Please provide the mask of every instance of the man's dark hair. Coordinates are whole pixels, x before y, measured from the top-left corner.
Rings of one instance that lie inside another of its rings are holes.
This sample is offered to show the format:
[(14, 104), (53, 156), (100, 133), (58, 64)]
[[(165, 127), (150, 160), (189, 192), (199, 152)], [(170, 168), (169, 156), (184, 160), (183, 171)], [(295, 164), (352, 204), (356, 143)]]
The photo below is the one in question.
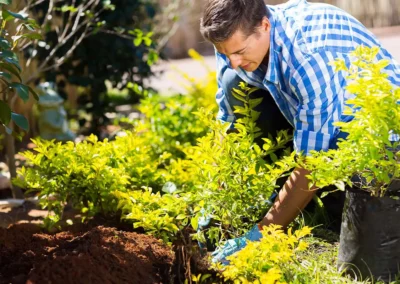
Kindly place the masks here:
[(205, 6), (202, 19), (201, 18), (200, 31), (205, 39), (213, 43), (220, 43), (230, 38), (234, 32), (240, 29), (246, 37), (254, 33), (261, 23), (264, 16), (269, 16), (269, 10), (265, 5), (263, 0), (207, 0)]

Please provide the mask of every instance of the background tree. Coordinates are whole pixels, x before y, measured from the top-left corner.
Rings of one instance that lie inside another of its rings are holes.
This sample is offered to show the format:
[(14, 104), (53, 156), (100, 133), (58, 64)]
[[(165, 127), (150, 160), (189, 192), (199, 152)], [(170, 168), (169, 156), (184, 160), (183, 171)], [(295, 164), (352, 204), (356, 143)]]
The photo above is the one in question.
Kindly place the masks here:
[[(32, 88), (23, 83), (21, 75), (22, 70), (16, 52), (18, 45), (21, 41), (28, 42), (34, 39), (39, 39), (40, 35), (35, 32), (37, 26), (35, 22), (21, 14), (15, 13), (8, 10), (6, 5), (10, 5), (12, 0), (0, 0), (0, 7), (2, 11), (0, 18), (1, 23), (0, 28), (0, 108), (0, 124), (6, 133), (5, 140), (6, 140), (8, 163), (12, 178), (16, 176), (16, 171), (14, 157), (14, 136), (20, 137), (14, 130), (14, 124), (23, 130), (28, 132), (29, 126), (27, 119), (22, 115), (15, 111), (14, 107), (15, 102), (18, 98), (25, 102), (29, 101), (30, 93), (37, 99), (37, 95)], [(18, 188), (12, 188), (12, 193), (14, 198), (23, 198), (22, 191)], [(9, 28), (11, 21), (16, 26), (15, 30), (10, 32)]]
[[(27, 66), (35, 60), (39, 63), (26, 81), (31, 82), (36, 82), (41, 79), (57, 81), (60, 94), (67, 98), (65, 87), (71, 84), (84, 88), (78, 101), (79, 107), (92, 115), (91, 128), (89, 132), (99, 134), (99, 127), (105, 123), (105, 112), (112, 110), (113, 106), (107, 96), (106, 79), (110, 82), (112, 87), (121, 89), (130, 86), (127, 103), (134, 103), (138, 101), (143, 85), (143, 79), (151, 75), (150, 65), (158, 60), (158, 48), (153, 36), (164, 43), (171, 31), (167, 26), (176, 23), (177, 14), (170, 19), (162, 10), (157, 1), (123, 0), (104, 1), (96, 0), (35, 1), (29, 0), (23, 10), (35, 17), (42, 28), (44, 40), (22, 46)], [(177, 12), (178, 4), (186, 0), (169, 0), (167, 4), (168, 11)], [(154, 35), (153, 29), (156, 25), (162, 28)], [(81, 126), (85, 124), (86, 120), (81, 120)]]
[[(157, 14), (154, 4), (133, 0), (113, 0), (114, 9), (101, 14), (95, 28), (90, 36), (84, 39), (80, 45), (76, 47), (70, 57), (56, 72), (46, 72), (46, 78), (54, 81), (56, 76), (63, 75), (65, 82), (87, 88), (79, 98), (79, 107), (92, 114), (91, 133), (99, 134), (99, 129), (106, 121), (105, 112), (114, 110), (107, 94), (106, 79), (110, 82), (112, 87), (121, 89), (127, 86), (143, 86), (143, 79), (151, 75), (150, 65), (159, 58), (155, 49), (156, 45), (152, 40), (153, 17)], [(136, 103), (141, 88), (130, 88), (130, 94), (127, 103)], [(47, 57), (47, 51), (43, 49), (39, 52), (39, 57)], [(59, 85), (60, 89), (66, 83), (62, 80)], [(51, 36), (52, 32), (47, 36)]]

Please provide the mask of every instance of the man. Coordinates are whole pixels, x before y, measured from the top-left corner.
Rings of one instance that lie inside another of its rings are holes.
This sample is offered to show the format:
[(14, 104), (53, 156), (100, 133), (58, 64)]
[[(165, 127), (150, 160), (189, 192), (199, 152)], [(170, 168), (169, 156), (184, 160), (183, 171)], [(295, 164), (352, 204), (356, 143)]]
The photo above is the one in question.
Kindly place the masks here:
[[(391, 62), (384, 70), (393, 84), (400, 85), (400, 66), (369, 31), (352, 16), (334, 6), (316, 3), (308, 3), (304, 0), (292, 0), (282, 5), (274, 6), (265, 6), (263, 0), (207, 0), (200, 28), (204, 38), (214, 44), (216, 52), (219, 90), (216, 97), (219, 105), (218, 119), (234, 123), (236, 117), (233, 111), (235, 105), (239, 104), (231, 94), (232, 90), (241, 80), (260, 88), (258, 96), (263, 96), (266, 102), (262, 107), (259, 123), (263, 124), (263, 130), (272, 134), (278, 130), (290, 128), (294, 130), (294, 148), (299, 154), (308, 155), (311, 150), (324, 151), (336, 147), (337, 139), (344, 136), (333, 124), (338, 121), (349, 121), (351, 117), (343, 115), (345, 101), (351, 96), (345, 91), (346, 81), (346, 74), (336, 73), (329, 63), (339, 58), (350, 64), (349, 53), (360, 45), (381, 47), (377, 59), (386, 59)], [(308, 191), (307, 169), (296, 168), (279, 193), (272, 207), (262, 221), (258, 224), (244, 237), (226, 242), (225, 246), (214, 253), (214, 261), (222, 261), (229, 255), (245, 246), (246, 240), (257, 240), (261, 237), (260, 228), (273, 223), (286, 227), (311, 200), (316, 191)]]

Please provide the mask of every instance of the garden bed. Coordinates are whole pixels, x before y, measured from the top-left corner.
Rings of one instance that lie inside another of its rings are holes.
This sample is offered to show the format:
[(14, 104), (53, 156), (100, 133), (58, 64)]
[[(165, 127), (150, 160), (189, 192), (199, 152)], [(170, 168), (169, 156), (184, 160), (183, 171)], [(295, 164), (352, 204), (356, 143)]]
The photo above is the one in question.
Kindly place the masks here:
[(132, 232), (121, 231), (111, 227), (95, 226), (76, 227), (69, 231), (65, 231), (52, 235), (42, 233), (39, 227), (33, 224), (15, 224), (6, 229), (0, 227), (0, 283), (133, 283), (173, 283), (173, 274), (174, 254), (170, 248), (153, 237)]

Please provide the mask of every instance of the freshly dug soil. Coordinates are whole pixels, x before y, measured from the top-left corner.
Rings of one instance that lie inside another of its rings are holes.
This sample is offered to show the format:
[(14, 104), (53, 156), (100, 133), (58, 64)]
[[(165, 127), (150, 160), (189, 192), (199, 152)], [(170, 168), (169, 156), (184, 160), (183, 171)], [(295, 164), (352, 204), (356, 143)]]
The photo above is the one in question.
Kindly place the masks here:
[(52, 235), (41, 233), (39, 227), (31, 224), (17, 224), (6, 229), (0, 228), (0, 283), (83, 283), (173, 283), (172, 268), (174, 261), (174, 254), (170, 248), (153, 237), (132, 232), (119, 231), (114, 228), (99, 226), (81, 232), (63, 232)]

